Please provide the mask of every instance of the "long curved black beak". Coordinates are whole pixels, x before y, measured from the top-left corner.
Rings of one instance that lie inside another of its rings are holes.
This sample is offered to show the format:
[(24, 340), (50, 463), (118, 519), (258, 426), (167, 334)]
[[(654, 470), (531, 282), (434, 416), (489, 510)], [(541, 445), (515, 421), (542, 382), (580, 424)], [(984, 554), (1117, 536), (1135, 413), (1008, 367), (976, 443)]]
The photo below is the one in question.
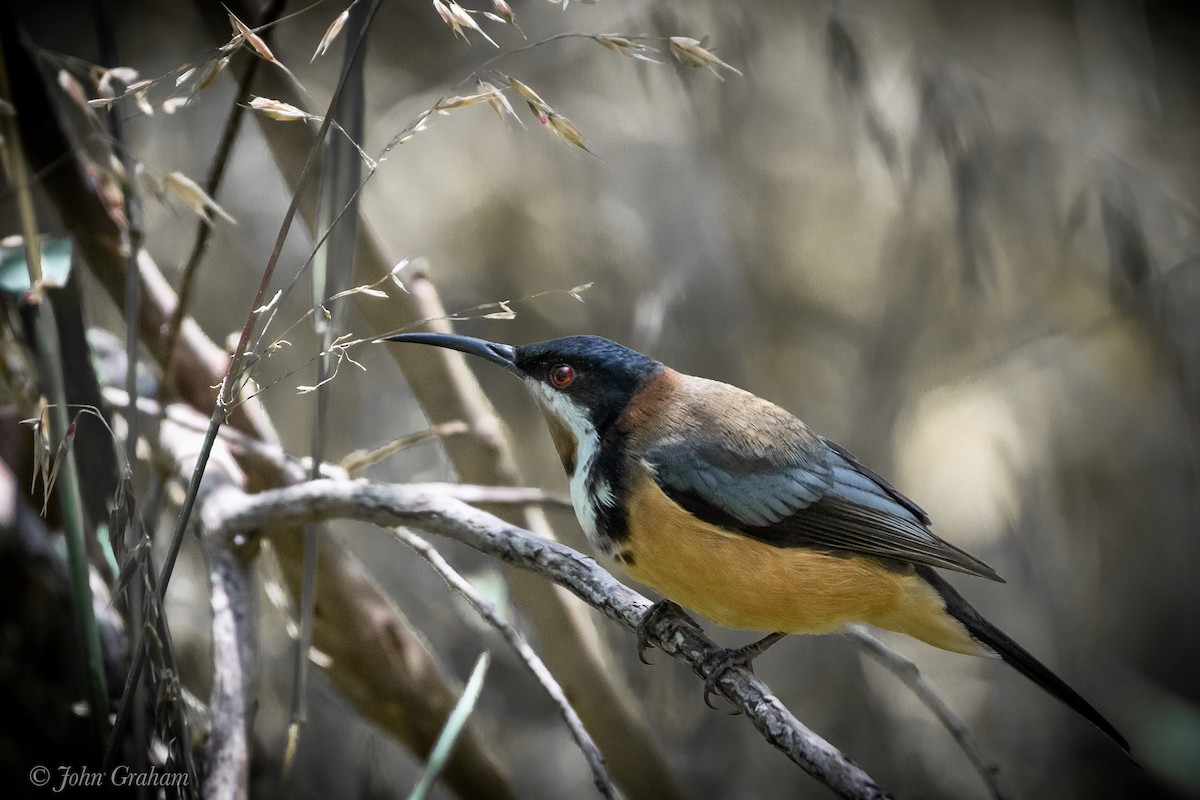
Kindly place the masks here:
[(431, 345), (454, 350), (478, 357), (500, 366), (518, 376), (522, 374), (516, 365), (516, 350), (513, 346), (460, 335), (435, 333), (403, 333), (385, 337), (386, 341), (408, 342)]

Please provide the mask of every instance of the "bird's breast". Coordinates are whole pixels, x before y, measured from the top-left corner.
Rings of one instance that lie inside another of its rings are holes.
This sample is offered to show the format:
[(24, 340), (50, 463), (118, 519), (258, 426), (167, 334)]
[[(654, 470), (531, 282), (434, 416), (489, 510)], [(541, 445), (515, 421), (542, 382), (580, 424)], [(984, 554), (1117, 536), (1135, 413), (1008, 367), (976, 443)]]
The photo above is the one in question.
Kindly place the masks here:
[(826, 633), (852, 622), (864, 622), (911, 635), (938, 647), (959, 652), (980, 652), (960, 624), (950, 618), (936, 592), (912, 570), (897, 571), (876, 559), (859, 556), (841, 556), (800, 547), (778, 548), (702, 521), (671, 501), (648, 476), (632, 481), (627, 497), (629, 521), (626, 537), (617, 543), (611, 556), (625, 572), (688, 609), (725, 627), (794, 633)]

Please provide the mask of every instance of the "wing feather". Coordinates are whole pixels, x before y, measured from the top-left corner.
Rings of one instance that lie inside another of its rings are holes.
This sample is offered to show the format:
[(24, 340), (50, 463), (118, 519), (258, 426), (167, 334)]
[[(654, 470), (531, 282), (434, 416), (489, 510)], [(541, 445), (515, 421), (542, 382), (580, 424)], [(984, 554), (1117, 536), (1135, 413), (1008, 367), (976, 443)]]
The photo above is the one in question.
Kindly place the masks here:
[[(702, 448), (692, 444), (698, 437), (678, 437), (647, 448), (643, 457), (665, 494), (697, 517), (779, 547), (801, 547), (855, 553), (949, 569), (1001, 581), (1000, 576), (984, 562), (937, 537), (928, 527), (930, 519), (921, 508), (835, 443), (810, 435), (794, 437), (786, 443), (770, 442), (730, 428), (730, 422), (709, 420), (718, 428), (707, 432)], [(802, 423), (791, 416), (801, 433), (808, 434)], [(745, 441), (755, 441), (754, 449), (744, 446)]]

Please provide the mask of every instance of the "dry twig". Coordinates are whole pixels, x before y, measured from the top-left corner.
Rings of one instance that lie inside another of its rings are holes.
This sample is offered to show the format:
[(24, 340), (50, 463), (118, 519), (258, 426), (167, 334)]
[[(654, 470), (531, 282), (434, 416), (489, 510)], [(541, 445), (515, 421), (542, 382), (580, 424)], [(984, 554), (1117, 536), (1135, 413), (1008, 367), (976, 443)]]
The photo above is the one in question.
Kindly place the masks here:
[(461, 595), (486, 622), (497, 630), (539, 682), (555, 704), (588, 763), (595, 784), (604, 797), (614, 800), (616, 796), (603, 765), (603, 758), (560, 686), (543, 662), (515, 628), (498, 614), (494, 606), (475, 589), (473, 585), (454, 569), (427, 540), (402, 528), (395, 528), (390, 532), (419, 555), (438, 573), (451, 589)]
[[(407, 525), (449, 537), (509, 564), (545, 577), (570, 590), (587, 604), (633, 632), (650, 604), (646, 598), (617, 581), (591, 558), (557, 542), (548, 540), (459, 501), (404, 486), (387, 486), (340, 481), (322, 480), (249, 496), (236, 490), (221, 490), (209, 497), (203, 517), (209, 535), (247, 534), (274, 525), (294, 526), (343, 517), (372, 523), (388, 529)], [(846, 798), (879, 798), (887, 796), (864, 771), (801, 722), (749, 670), (740, 667), (728, 669), (716, 686), (753, 723), (765, 739), (813, 776)], [(719, 650), (691, 620), (664, 615), (651, 624), (649, 633), (663, 651), (688, 665), (699, 677), (705, 677), (705, 667)]]
[(257, 605), (252, 563), (227, 541), (209, 541), (211, 591), (213, 679), (209, 707), (212, 723), (206, 744), (204, 800), (232, 800), (249, 795), (251, 724), (253, 701), (252, 688), (255, 669), (256, 633), (254, 622)]
[[(577, 698), (577, 709), (602, 748), (615, 781), (632, 800), (671, 800), (684, 796), (656, 736), (628, 688), (609, 667), (592, 622), (585, 609), (564, 591), (519, 573), (509, 573), (514, 599), (539, 632), (545, 660), (571, 697)], [(469, 367), (458, 353), (415, 348), (388, 348), (389, 355), (396, 361), (433, 426), (461, 419), (472, 433), (441, 440), (459, 479), (470, 484), (522, 486), (523, 481), (491, 405)], [(424, 273), (411, 267), (403, 276), (408, 293), (393, 293), (390, 303), (359, 302), (358, 306), (374, 336), (394, 330), (399, 320), (442, 320), (447, 315), (436, 289)], [(367, 284), (388, 273), (397, 262), (363, 210), (359, 216), (354, 281)], [(302, 127), (259, 123), (265, 141), (289, 182), (294, 181), (293, 165), (302, 161), (309, 139), (297, 133)], [(259, 73), (258, 93), (304, 108), (309, 104), (277, 71), (269, 70)], [(511, 517), (539, 535), (549, 538), (554, 536), (540, 509), (529, 508)], [(311, 228), (315, 225), (316, 206), (306, 198), (300, 209)], [(448, 322), (429, 323), (430, 330), (449, 331)], [(217, 30), (224, 36), (225, 19), (214, 16)], [(229, 6), (239, 14), (247, 4), (236, 0)]]
[(999, 782), (999, 768), (985, 756), (968, 728), (924, 680), (915, 664), (860, 626), (851, 626), (844, 634), (849, 640), (899, 678), (935, 715), (951, 734), (984, 780), (994, 800), (1006, 800), (1009, 796)]

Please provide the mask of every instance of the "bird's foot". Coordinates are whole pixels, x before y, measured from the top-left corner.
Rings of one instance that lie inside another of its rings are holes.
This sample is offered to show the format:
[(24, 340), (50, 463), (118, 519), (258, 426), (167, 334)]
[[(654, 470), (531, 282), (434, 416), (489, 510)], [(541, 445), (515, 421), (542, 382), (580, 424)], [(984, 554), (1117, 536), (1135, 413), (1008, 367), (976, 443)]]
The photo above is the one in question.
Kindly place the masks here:
[(638, 656), (640, 661), (647, 665), (652, 664), (643, 656), (646, 650), (657, 645), (651, 641), (650, 628), (664, 616), (682, 616), (687, 617), (681, 606), (665, 598), (654, 603), (643, 615), (639, 621), (636, 630)]
[(704, 664), (705, 675), (704, 698), (706, 705), (715, 710), (710, 698), (717, 693), (717, 684), (729, 669), (737, 666), (744, 667), (753, 674), (753, 660), (768, 648), (783, 638), (787, 634), (781, 633), (773, 633), (760, 640), (740, 648), (722, 650), (712, 655)]

